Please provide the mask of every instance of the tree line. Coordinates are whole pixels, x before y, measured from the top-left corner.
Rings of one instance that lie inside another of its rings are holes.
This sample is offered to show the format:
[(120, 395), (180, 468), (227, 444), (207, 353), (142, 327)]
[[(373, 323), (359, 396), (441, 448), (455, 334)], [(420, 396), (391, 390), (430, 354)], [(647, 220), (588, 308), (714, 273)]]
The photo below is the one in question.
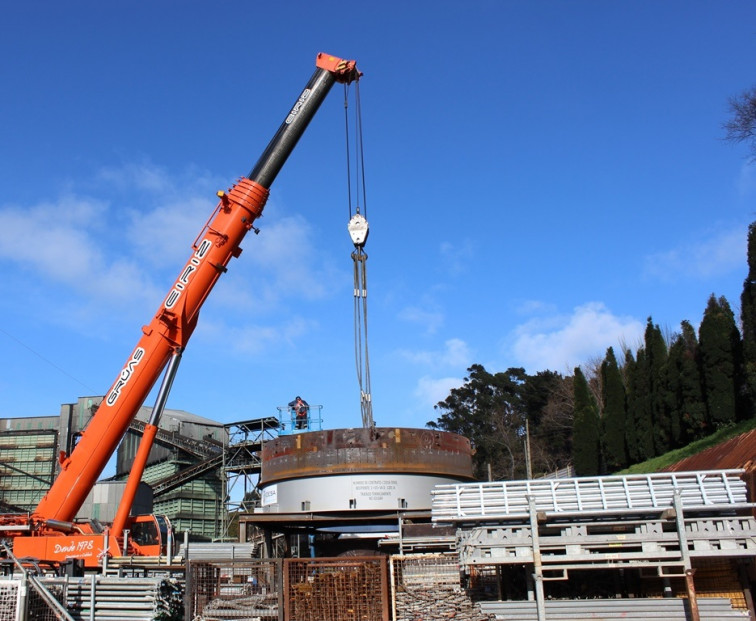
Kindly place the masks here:
[[(469, 438), (474, 446), (473, 469), (478, 479), (516, 479), (546, 474), (573, 465), (576, 475), (608, 474), (690, 443), (728, 425), (753, 417), (756, 400), (756, 221), (748, 227), (748, 274), (742, 287), (739, 326), (727, 298), (710, 295), (698, 332), (688, 320), (682, 320), (679, 330), (667, 337), (649, 316), (642, 344), (635, 351), (621, 346), (619, 359), (611, 346), (602, 359), (577, 367), (571, 377), (547, 370), (529, 376), (522, 367), (492, 374), (479, 364), (471, 365), (463, 385), (452, 390), (447, 398), (434, 407), (441, 413), (437, 420), (428, 422), (427, 427), (459, 433)], [(747, 142), (756, 161), (756, 87), (730, 99), (731, 119), (722, 125), (729, 143)]]
[(677, 332), (667, 336), (649, 316), (642, 344), (635, 350), (621, 346), (619, 358), (611, 346), (603, 358), (576, 368), (572, 377), (546, 370), (529, 376), (522, 367), (492, 374), (479, 364), (471, 365), (462, 387), (452, 389), (448, 397), (434, 407), (442, 414), (427, 426), (468, 436), (474, 447), (474, 475), (480, 479), (513, 479), (542, 475), (572, 465), (577, 475), (609, 474), (696, 441), (725, 426), (753, 417), (756, 400), (756, 221), (748, 228), (748, 274), (743, 284), (739, 326), (727, 298), (710, 295), (698, 331), (685, 319)]

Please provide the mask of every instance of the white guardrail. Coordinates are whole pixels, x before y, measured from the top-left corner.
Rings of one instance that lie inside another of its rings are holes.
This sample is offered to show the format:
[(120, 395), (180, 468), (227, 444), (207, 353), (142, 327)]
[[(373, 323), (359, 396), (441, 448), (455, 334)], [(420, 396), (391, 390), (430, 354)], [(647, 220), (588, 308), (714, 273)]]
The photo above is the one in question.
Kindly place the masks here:
[(662, 510), (673, 507), (675, 494), (679, 493), (682, 506), (686, 511), (696, 510), (748, 508), (754, 506), (748, 502), (746, 484), (741, 478), (744, 470), (714, 470), (631, 475), (506, 481), (437, 485), (432, 492), (432, 521), (445, 523), (528, 517), (531, 497), (535, 503), (535, 510), (550, 515), (569, 515)]

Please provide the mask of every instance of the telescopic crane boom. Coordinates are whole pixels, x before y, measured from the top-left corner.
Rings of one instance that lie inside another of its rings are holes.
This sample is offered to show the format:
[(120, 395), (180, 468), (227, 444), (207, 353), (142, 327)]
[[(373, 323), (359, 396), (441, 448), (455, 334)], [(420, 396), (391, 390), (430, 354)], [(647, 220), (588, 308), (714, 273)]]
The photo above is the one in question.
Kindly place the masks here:
[(60, 473), (31, 516), (31, 532), (53, 536), (62, 523), (71, 523), (128, 429), (129, 425), (170, 360), (183, 351), (197, 323), (200, 309), (232, 258), (240, 256), (240, 244), (263, 210), (271, 185), (329, 91), (336, 82), (351, 83), (361, 76), (354, 62), (321, 53), (316, 57), (316, 70), (272, 139), (247, 177), (241, 179), (226, 192), (218, 192), (218, 205), (193, 245), (191, 254), (150, 323), (142, 328), (142, 335), (70, 455), (61, 455)]

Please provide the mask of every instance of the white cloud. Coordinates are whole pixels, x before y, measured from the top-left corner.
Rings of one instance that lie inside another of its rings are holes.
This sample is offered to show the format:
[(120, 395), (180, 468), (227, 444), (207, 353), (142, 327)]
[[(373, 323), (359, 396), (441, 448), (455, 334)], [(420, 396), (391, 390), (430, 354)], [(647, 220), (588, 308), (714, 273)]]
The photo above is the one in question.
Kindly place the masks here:
[(87, 273), (89, 265), (100, 260), (99, 254), (93, 246), (85, 228), (87, 221), (98, 218), (105, 210), (105, 206), (94, 201), (67, 196), (56, 203), (44, 203), (28, 207), (6, 207), (0, 210), (0, 227), (5, 233), (0, 239), (0, 257), (37, 270), (47, 277), (57, 281), (75, 282)]
[(132, 252), (139, 257), (140, 263), (148, 262), (152, 265), (163, 268), (174, 267), (178, 273), (182, 261), (188, 260), (192, 252), (192, 244), (200, 233), (201, 228), (213, 211), (215, 205), (211, 200), (204, 197), (187, 195), (179, 199), (175, 198), (169, 201), (159, 201), (153, 208), (130, 211), (130, 225), (127, 233)]
[(512, 336), (511, 351), (518, 363), (530, 373), (546, 369), (570, 374), (574, 367), (594, 357), (603, 355), (609, 346), (617, 347), (622, 343), (636, 342), (644, 334), (645, 324), (631, 317), (620, 317), (615, 315), (601, 302), (590, 302), (575, 308), (570, 316), (553, 316), (533, 319), (517, 327)]
[(351, 274), (332, 263), (327, 255), (318, 252), (313, 242), (314, 232), (308, 221), (298, 215), (265, 222), (259, 235), (249, 234), (242, 245), (244, 249), (240, 262), (233, 261), (224, 280), (224, 286), (217, 288), (213, 295), (214, 304), (239, 310), (259, 312), (279, 312), (284, 304), (293, 312), (307, 312), (307, 304), (315, 301), (326, 300), (339, 291), (345, 291), (351, 282)]
[(401, 310), (398, 315), (400, 320), (419, 325), (423, 328), (424, 333), (429, 334), (433, 334), (444, 324), (444, 316), (442, 312), (433, 310), (427, 307), (409, 306)]
[(470, 240), (464, 240), (460, 243), (456, 244), (449, 242), (443, 242), (440, 247), (440, 252), (442, 263), (447, 270), (452, 275), (458, 275), (466, 271), (466, 268), (474, 253), (474, 246)]
[(147, 161), (143, 161), (139, 163), (126, 163), (117, 167), (103, 167), (97, 172), (96, 181), (107, 185), (116, 190), (122, 191), (127, 190), (137, 190), (154, 195), (164, 195), (174, 191), (176, 187), (166, 170)]
[(433, 368), (462, 368), (466, 369), (472, 362), (472, 353), (467, 343), (460, 339), (450, 339), (444, 342), (443, 349), (434, 351), (422, 350), (418, 351), (400, 350), (400, 355), (405, 359), (413, 363)]
[(698, 280), (707, 279), (742, 268), (747, 254), (746, 247), (746, 233), (742, 228), (721, 232), (706, 239), (688, 243), (667, 251), (653, 254), (644, 259), (644, 275), (665, 282), (672, 282), (681, 278)]
[(252, 325), (246, 324), (240, 327), (207, 319), (199, 323), (196, 334), (197, 338), (205, 342), (222, 343), (238, 354), (251, 355), (258, 355), (275, 348), (283, 346), (294, 347), (296, 339), (313, 330), (316, 322), (299, 317), (295, 317), (288, 320), (279, 322), (274, 325)]
[(432, 407), (449, 396), (451, 390), (460, 386), (464, 383), (463, 379), (451, 377), (439, 378), (433, 378), (424, 376), (419, 379), (413, 392), (413, 396), (417, 399), (420, 405), (426, 407)]
[(538, 300), (523, 300), (518, 303), (514, 309), (517, 314), (527, 316), (537, 314), (552, 314), (556, 313), (557, 309), (555, 305)]
[[(175, 174), (148, 163), (126, 164), (120, 167), (103, 168), (83, 183), (93, 195), (107, 194), (107, 200), (78, 195), (73, 191), (55, 200), (34, 205), (0, 206), (0, 227), (6, 233), (0, 240), (0, 260), (29, 273), (28, 282), (31, 288), (43, 282), (63, 285), (70, 295), (55, 302), (71, 316), (93, 312), (95, 308), (136, 307), (140, 313), (158, 303), (190, 254), (192, 244), (218, 203), (214, 193), (218, 186), (209, 175), (191, 169)], [(326, 298), (338, 287), (343, 288), (350, 280), (345, 270), (334, 268), (316, 250), (313, 243), (315, 235), (309, 222), (300, 216), (265, 220), (261, 235), (249, 234), (244, 243), (244, 261), (233, 265), (233, 272), (243, 279), (243, 286), (220, 288), (213, 298), (221, 307), (238, 309), (271, 308), (295, 300), (295, 304)]]
[(445, 348), (441, 360), (445, 365), (453, 367), (463, 367), (467, 368), (471, 362), (471, 353), (467, 343), (459, 339), (450, 339), (445, 342)]
[(128, 259), (110, 260), (107, 255), (102, 231), (98, 223), (109, 220), (107, 204), (91, 199), (68, 195), (53, 203), (43, 203), (29, 207), (6, 207), (0, 210), (0, 230), (17, 232), (0, 238), (0, 259), (15, 263), (25, 269), (30, 269), (47, 281), (63, 285), (82, 297), (79, 303), (83, 306), (96, 299), (108, 306), (134, 302), (135, 297), (153, 299), (154, 291), (136, 266)]

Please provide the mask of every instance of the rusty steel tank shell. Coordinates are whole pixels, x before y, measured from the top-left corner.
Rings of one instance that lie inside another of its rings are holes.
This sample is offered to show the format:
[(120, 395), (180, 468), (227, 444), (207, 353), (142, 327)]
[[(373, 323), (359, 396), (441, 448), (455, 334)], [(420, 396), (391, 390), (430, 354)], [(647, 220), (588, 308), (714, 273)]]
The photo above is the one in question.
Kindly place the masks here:
[(472, 449), (468, 439), (457, 434), (437, 430), (393, 428), (359, 428), (326, 430), (281, 436), (264, 444), (262, 450), (261, 486), (285, 480), (344, 474), (377, 473), (398, 473), (432, 475), (462, 481), (473, 480), (472, 469)]

